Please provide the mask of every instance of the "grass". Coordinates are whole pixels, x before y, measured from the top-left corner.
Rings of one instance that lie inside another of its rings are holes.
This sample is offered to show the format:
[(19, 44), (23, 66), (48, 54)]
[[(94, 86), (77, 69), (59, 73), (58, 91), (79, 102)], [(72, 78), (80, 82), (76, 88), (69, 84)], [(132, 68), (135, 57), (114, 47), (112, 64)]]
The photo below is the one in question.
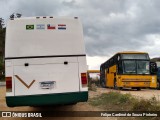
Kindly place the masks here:
[(4, 82), (5, 80), (5, 76), (4, 75), (0, 75), (0, 82)]
[(95, 91), (97, 91), (97, 87), (94, 83), (90, 85), (89, 84), (88, 89), (91, 91), (97, 92)]
[[(148, 100), (144, 99), (139, 99), (135, 98), (130, 94), (122, 94), (119, 92), (111, 92), (107, 93), (104, 93), (97, 97), (89, 99), (89, 103), (90, 105), (99, 107), (106, 111), (160, 111), (160, 104), (156, 99), (155, 97), (152, 98)], [(150, 117), (140, 117), (136, 118), (132, 117), (131, 119), (130, 117), (127, 119), (128, 118), (124, 118), (124, 120), (128, 120), (129, 119), (149, 120), (151, 119)], [(152, 119), (153, 120), (158, 120), (158, 118), (153, 118)], [(119, 118), (121, 120), (122, 118), (123, 117)]]
[(5, 75), (1, 73), (4, 73), (4, 62), (1, 56), (0, 57), (0, 81), (5, 81), (4, 76)]
[(137, 111), (160, 111), (160, 104), (156, 99), (155, 97), (150, 98), (152, 99), (147, 100), (143, 99), (137, 100), (131, 105), (133, 105), (132, 110)]
[(131, 101), (135, 101), (135, 97), (134, 99), (130, 94), (121, 94), (118, 92), (110, 92), (108, 93), (104, 93), (99, 96), (100, 97), (90, 99), (89, 102), (90, 104), (94, 106), (98, 106), (108, 111), (120, 111), (125, 110), (127, 109), (125, 108), (130, 109), (131, 106), (129, 105), (133, 102)]
[(5, 80), (6, 79), (2, 78), (1, 77), (0, 82), (5, 82)]
[(95, 91), (96, 92), (97, 91), (97, 87), (101, 87), (100, 86), (99, 80), (96, 80), (89, 77), (88, 80), (88, 87), (90, 91)]

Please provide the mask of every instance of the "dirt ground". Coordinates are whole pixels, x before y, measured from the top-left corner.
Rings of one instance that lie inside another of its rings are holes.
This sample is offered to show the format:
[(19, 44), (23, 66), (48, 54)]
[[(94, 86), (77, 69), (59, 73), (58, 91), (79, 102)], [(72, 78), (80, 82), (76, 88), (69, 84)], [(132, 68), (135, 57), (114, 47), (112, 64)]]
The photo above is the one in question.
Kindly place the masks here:
[[(95, 107), (94, 107), (90, 105), (86, 102), (82, 102), (75, 105), (62, 106), (50, 107), (40, 108), (42, 107), (12, 107), (14, 108), (7, 107), (6, 103), (5, 102), (5, 87), (0, 86), (0, 111), (43, 111), (44, 109), (50, 111), (55, 111), (59, 110), (66, 111), (104, 111), (99, 108)], [(156, 100), (160, 100), (160, 90), (143, 89), (140, 91), (133, 90), (129, 89), (124, 89), (126, 90), (119, 91), (120, 93), (125, 94), (125, 93), (129, 93), (135, 96), (135, 97), (149, 99), (155, 96), (158, 99)], [(110, 118), (104, 117), (85, 117), (61, 117), (57, 118), (44, 118), (47, 119), (53, 119), (73, 120), (91, 120), (89, 119), (96, 120), (102, 119), (109, 120), (117, 120), (117, 118), (109, 117)], [(97, 88), (97, 90), (96, 92), (92, 91), (89, 91), (89, 98), (92, 98), (98, 96), (103, 93), (106, 93), (111, 91), (115, 91), (116, 90), (105, 88)], [(20, 120), (25, 119), (29, 119), (27, 118), (17, 118)], [(34, 118), (28, 118), (31, 120), (36, 119)], [(7, 120), (5, 119), (7, 118), (2, 118), (2, 120)], [(9, 118), (12, 119), (16, 119), (14, 118)], [(8, 120), (8, 117), (7, 119)]]
[[(82, 102), (78, 103), (75, 105), (60, 106), (48, 107), (42, 107), (44, 108), (38, 107), (28, 107), (30, 106), (24, 107), (7, 107), (6, 103), (5, 102), (5, 87), (0, 86), (0, 111), (43, 111), (45, 109), (47, 111), (61, 111), (59, 110), (66, 111), (102, 111), (101, 109), (94, 107), (90, 105), (86, 102)], [(63, 120), (91, 120), (89, 119), (96, 120), (100, 120), (98, 119), (104, 120), (102, 119), (107, 120), (117, 120), (117, 118), (109, 117), (111, 118), (101, 117), (65, 117), (61, 116), (63, 117), (53, 118), (54, 117), (43, 118), (41, 119), (51, 120), (49, 119), (55, 120), (53, 119), (58, 120), (58, 119)], [(37, 118), (0, 118), (2, 120), (14, 119), (18, 120), (17, 119), (21, 120), (24, 119), (22, 120), (28, 119), (33, 120)], [(95, 92), (93, 93), (91, 92), (93, 96), (95, 94), (96, 96)], [(38, 120), (41, 120), (39, 117)]]
[(108, 88), (97, 88), (97, 91), (96, 92), (92, 92), (92, 91), (88, 94), (90, 94), (90, 98), (96, 96), (101, 95), (99, 94), (106, 93), (112, 91), (117, 91), (123, 94), (129, 93), (130, 94), (136, 97), (137, 98), (151, 99), (152, 97), (156, 97), (157, 100), (160, 101), (160, 90), (152, 89), (141, 89), (141, 91), (133, 90), (135, 89), (130, 89), (116, 90)]

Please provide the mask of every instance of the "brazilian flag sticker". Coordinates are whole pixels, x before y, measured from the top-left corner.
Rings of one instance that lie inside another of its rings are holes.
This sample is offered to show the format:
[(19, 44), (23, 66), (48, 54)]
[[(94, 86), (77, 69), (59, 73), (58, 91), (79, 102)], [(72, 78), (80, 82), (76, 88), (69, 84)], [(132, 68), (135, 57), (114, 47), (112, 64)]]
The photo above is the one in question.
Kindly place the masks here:
[(34, 25), (26, 25), (26, 30), (34, 30)]

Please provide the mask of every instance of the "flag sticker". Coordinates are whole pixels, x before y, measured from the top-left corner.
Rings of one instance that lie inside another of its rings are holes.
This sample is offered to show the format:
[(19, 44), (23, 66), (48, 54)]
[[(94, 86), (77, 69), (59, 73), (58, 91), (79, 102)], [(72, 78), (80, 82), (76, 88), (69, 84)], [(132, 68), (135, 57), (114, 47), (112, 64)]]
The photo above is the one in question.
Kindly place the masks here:
[(26, 25), (26, 30), (34, 30), (34, 25)]
[(36, 29), (45, 29), (45, 25), (43, 24), (37, 24), (36, 27)]
[(58, 24), (58, 29), (61, 30), (66, 30), (66, 24)]
[(56, 26), (52, 24), (47, 24), (47, 29), (51, 30), (56, 29)]

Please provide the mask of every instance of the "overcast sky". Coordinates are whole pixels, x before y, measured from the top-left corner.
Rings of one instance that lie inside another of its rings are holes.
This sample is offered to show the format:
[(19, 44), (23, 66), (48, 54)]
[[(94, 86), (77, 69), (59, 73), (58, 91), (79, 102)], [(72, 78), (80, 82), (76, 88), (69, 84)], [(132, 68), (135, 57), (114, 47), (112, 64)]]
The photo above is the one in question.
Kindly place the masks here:
[(12, 13), (19, 13), (23, 14), (23, 17), (34, 16), (78, 16), (82, 21), (84, 29), (84, 39), (86, 44), (87, 62), (88, 66), (89, 64), (89, 69), (99, 69), (99, 65), (106, 60), (119, 51), (141, 51), (148, 52), (151, 58), (160, 56), (160, 0), (0, 0), (0, 17), (4, 18), (6, 21)]

